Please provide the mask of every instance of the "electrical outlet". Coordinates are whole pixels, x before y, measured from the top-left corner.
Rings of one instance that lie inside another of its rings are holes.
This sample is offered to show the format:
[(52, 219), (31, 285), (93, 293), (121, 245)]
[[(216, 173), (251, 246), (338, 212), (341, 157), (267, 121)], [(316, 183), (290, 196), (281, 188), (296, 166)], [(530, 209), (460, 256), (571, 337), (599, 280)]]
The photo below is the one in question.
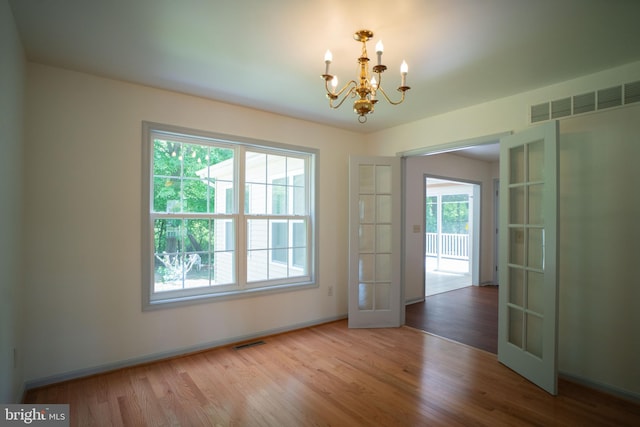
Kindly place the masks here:
[(333, 296), (333, 286), (329, 286), (328, 289), (328, 296)]

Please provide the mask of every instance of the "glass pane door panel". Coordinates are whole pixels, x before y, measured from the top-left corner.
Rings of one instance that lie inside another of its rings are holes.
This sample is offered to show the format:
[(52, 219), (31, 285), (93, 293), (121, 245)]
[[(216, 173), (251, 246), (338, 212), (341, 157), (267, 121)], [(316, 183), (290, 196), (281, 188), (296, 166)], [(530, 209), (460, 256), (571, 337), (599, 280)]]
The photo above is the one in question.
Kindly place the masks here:
[(392, 202), (391, 204), (392, 199), (391, 195), (378, 195), (376, 198), (377, 205), (376, 203), (376, 222), (381, 223), (391, 223)]
[(391, 300), (390, 296), (391, 294), (391, 287), (389, 283), (382, 283), (376, 285), (375, 302), (375, 309), (380, 310), (390, 310)]
[(540, 358), (542, 357), (543, 343), (543, 323), (541, 318), (535, 315), (527, 314), (526, 342), (526, 346), (525, 350), (534, 355)]
[(386, 282), (391, 280), (391, 258), (390, 254), (377, 254), (375, 260), (376, 260), (375, 273), (375, 280), (378, 282)]
[(359, 223), (373, 223), (375, 220), (375, 195), (360, 195), (359, 202)]
[(528, 228), (527, 266), (537, 269), (543, 269), (544, 265), (544, 254), (543, 250), (544, 238), (544, 230), (537, 228)]
[(374, 299), (373, 294), (373, 284), (361, 283), (360, 282), (358, 292), (358, 306), (360, 310), (373, 310), (373, 303)]
[(510, 235), (509, 258), (509, 263), (514, 264), (520, 265), (524, 265), (524, 228), (510, 228), (509, 231)]
[(510, 267), (509, 270), (509, 303), (522, 307), (524, 306), (524, 270), (517, 268)]
[(542, 273), (531, 271), (527, 271), (527, 308), (535, 313), (542, 315), (544, 314), (543, 296), (544, 276)]
[(367, 193), (369, 194), (374, 193), (375, 188), (375, 184), (374, 165), (359, 165), (359, 193)]
[(366, 253), (370, 253), (374, 252), (375, 246), (375, 226), (368, 224), (361, 224), (359, 227), (359, 248), (360, 252)]
[(542, 184), (538, 185), (532, 185), (528, 186), (528, 224), (542, 225), (544, 224), (543, 211), (543, 185)]
[(391, 252), (392, 247), (391, 243), (392, 233), (391, 225), (386, 224), (382, 225), (376, 225), (376, 252)]
[(523, 339), (523, 311), (509, 306), (508, 315), (508, 320), (509, 325), (508, 334), (508, 342), (518, 347), (522, 348), (524, 340)]
[(524, 224), (525, 220), (525, 196), (524, 192), (526, 187), (521, 186), (510, 188), (510, 224)]
[(531, 182), (544, 181), (544, 140), (538, 140), (540, 141), (533, 142), (527, 145), (528, 163), (528, 181)]
[(391, 174), (392, 170), (391, 166), (385, 165), (377, 165), (376, 168), (376, 193), (382, 193), (391, 194), (391, 183), (392, 185)]
[(371, 254), (361, 254), (359, 258), (359, 281), (373, 281), (375, 272), (375, 255)]
[(524, 146), (518, 146), (509, 150), (510, 162), (509, 160), (510, 168), (510, 172), (509, 183), (511, 184), (524, 182)]

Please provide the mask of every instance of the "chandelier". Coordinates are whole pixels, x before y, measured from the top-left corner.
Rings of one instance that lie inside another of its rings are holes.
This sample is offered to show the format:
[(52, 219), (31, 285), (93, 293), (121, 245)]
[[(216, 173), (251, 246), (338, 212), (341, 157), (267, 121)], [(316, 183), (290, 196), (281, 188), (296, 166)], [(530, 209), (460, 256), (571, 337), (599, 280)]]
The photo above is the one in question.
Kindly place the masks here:
[[(373, 37), (373, 32), (368, 30), (358, 30), (353, 36), (355, 40), (362, 43), (362, 53), (358, 59), (359, 69), (357, 80), (352, 80), (345, 84), (341, 89), (337, 90), (338, 81), (337, 76), (329, 74), (329, 67), (332, 61), (332, 54), (328, 49), (324, 59), (326, 64), (325, 73), (321, 76), (325, 81), (326, 96), (329, 100), (329, 107), (336, 110), (344, 103), (347, 98), (357, 98), (353, 105), (354, 112), (358, 115), (358, 121), (364, 124), (367, 120), (367, 114), (373, 113), (375, 105), (378, 101), (378, 91), (391, 105), (397, 105), (403, 102), (405, 98), (405, 92), (411, 88), (406, 85), (406, 76), (409, 68), (404, 60), (401, 66), (401, 84), (397, 89), (401, 94), (400, 101), (392, 101), (382, 87), (382, 73), (388, 68), (381, 63), (383, 48), (381, 41), (376, 44), (377, 63), (372, 70), (377, 76), (373, 76), (369, 69), (369, 58), (367, 57), (366, 42)], [(338, 103), (333, 103), (341, 97)]]

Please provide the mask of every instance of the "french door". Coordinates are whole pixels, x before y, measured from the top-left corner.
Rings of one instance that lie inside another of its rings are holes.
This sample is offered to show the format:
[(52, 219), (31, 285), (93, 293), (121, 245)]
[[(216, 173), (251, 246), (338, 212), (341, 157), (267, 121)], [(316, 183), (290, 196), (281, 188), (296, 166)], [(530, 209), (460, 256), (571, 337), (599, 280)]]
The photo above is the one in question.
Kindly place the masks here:
[(551, 394), (557, 394), (557, 264), (558, 168), (558, 122), (549, 122), (501, 139), (500, 157), (499, 300), (498, 360)]
[(349, 168), (349, 302), (348, 319), (349, 327), (356, 328), (397, 327), (404, 323), (404, 310), (403, 291), (401, 287), (401, 174), (400, 157), (351, 157)]

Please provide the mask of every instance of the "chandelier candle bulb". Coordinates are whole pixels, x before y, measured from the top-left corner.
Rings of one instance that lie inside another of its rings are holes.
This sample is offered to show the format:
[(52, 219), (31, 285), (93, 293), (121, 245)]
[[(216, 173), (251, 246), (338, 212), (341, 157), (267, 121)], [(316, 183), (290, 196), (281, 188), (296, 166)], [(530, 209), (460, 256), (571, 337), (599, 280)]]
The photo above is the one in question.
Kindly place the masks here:
[(376, 45), (377, 63), (379, 66), (383, 64), (381, 62), (381, 58), (383, 51), (383, 45), (380, 39)]
[(332, 80), (331, 81), (332, 89), (332, 93), (335, 94), (338, 83), (338, 79), (337, 76), (333, 76)]
[(329, 73), (329, 65), (331, 64), (332, 60), (332, 53), (329, 51), (331, 50), (327, 50), (325, 54), (324, 59), (326, 65), (325, 74), (328, 75)]
[(371, 99), (372, 101), (376, 100), (377, 81), (376, 80), (374, 75), (371, 80), (371, 86), (372, 90), (371, 95)]
[(408, 66), (404, 59), (401, 65), (401, 74), (402, 78), (401, 82), (401, 86), (406, 86), (406, 76), (408, 72)]

